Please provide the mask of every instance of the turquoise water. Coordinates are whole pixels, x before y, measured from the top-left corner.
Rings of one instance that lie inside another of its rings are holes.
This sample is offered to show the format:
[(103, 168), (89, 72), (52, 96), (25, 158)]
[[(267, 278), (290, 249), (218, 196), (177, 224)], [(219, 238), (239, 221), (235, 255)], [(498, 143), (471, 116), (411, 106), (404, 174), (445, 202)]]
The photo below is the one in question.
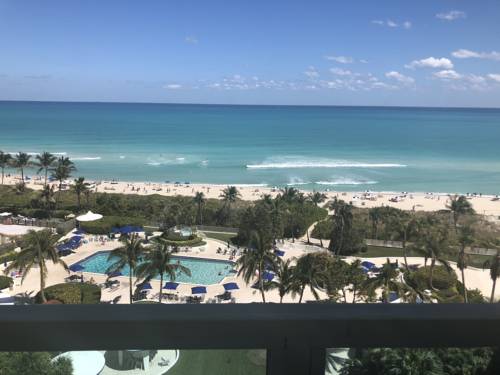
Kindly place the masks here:
[(0, 102), (0, 150), (38, 152), (45, 150), (70, 156), (77, 162), (78, 174), (94, 179), (116, 179), (134, 181), (183, 181), (228, 184), (265, 184), (271, 186), (295, 186), (307, 189), (461, 192), (478, 192), (496, 194), (500, 192), (500, 109), (455, 109), (352, 107), (244, 106), (142, 104)]
[[(186, 267), (191, 271), (191, 277), (184, 274), (178, 274), (175, 281), (177, 282), (194, 284), (207, 285), (220, 283), (225, 277), (230, 275), (233, 268), (233, 264), (227, 261), (176, 256), (172, 258), (177, 262)], [(113, 261), (108, 261), (109, 252), (103, 251), (95, 254), (77, 263), (85, 267), (84, 272), (88, 272), (104, 274)], [(130, 276), (130, 269), (127, 265), (121, 272), (124, 276)], [(159, 275), (156, 279), (160, 279)]]

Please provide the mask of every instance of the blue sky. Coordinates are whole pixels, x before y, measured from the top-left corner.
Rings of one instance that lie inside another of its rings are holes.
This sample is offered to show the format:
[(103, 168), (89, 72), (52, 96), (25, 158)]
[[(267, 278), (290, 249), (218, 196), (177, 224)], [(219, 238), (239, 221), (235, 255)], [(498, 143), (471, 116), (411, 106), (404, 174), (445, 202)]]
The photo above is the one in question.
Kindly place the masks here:
[(500, 107), (500, 0), (344, 0), (312, 1), (280, 0), (229, 1), (215, 0), (194, 1), (64, 0), (0, 0), (0, 100), (46, 100), (215, 103), (244, 104), (392, 105)]

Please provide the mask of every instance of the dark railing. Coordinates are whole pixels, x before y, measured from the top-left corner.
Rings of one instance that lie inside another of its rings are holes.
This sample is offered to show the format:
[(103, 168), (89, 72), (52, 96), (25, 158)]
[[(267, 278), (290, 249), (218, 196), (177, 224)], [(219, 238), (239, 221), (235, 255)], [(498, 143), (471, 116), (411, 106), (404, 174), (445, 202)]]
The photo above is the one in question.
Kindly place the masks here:
[(229, 305), (104, 305), (0, 306), (0, 351), (44, 351), (144, 349), (239, 349), (252, 348), (267, 349), (267, 371), (269, 375), (324, 374), (325, 348), (336, 347), (459, 347), (500, 346), (500, 304), (445, 304), (441, 305), (423, 304), (403, 304), (397, 305), (377, 304), (231, 304)]

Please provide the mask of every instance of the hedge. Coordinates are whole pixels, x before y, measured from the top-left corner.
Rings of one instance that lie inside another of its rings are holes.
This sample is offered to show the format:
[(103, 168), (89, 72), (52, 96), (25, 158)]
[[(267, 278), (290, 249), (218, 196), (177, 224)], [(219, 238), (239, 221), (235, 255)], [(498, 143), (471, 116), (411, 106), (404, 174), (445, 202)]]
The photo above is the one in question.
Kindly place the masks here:
[[(45, 295), (47, 300), (57, 300), (64, 304), (96, 304), (100, 303), (101, 295), (101, 290), (97, 285), (86, 283), (63, 283), (50, 286), (45, 289)], [(38, 292), (35, 298), (36, 303), (41, 303), (41, 299), (40, 292)]]
[[(458, 279), (454, 271), (449, 272), (444, 266), (438, 265), (434, 267), (433, 282), (433, 286), (437, 289), (444, 290), (452, 288), (456, 288)], [(429, 278), (430, 266), (426, 267), (421, 267), (417, 270), (409, 274), (407, 279), (409, 283), (415, 286), (419, 290), (424, 290), (430, 288), (429, 283)]]
[(13, 279), (7, 276), (1, 275), (0, 276), (0, 290), (8, 288), (13, 284)]
[(112, 216), (104, 216), (102, 219), (91, 222), (84, 222), (80, 223), (80, 228), (88, 233), (95, 234), (110, 234), (112, 227), (120, 227), (128, 225), (137, 226), (144, 226), (144, 220), (140, 218), (134, 217)]
[(164, 240), (165, 243), (171, 246), (184, 247), (182, 246), (193, 247), (202, 246), (206, 244), (207, 243), (200, 238), (201, 237), (197, 237), (195, 238), (190, 240), (180, 241), (176, 241), (165, 239)]

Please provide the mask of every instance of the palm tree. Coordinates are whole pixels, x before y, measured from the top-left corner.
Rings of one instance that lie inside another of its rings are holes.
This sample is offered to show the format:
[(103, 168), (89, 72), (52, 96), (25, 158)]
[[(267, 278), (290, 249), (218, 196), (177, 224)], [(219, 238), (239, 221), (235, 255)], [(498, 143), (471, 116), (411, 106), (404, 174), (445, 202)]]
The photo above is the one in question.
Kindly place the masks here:
[(106, 273), (120, 272), (125, 266), (129, 266), (129, 302), (132, 303), (133, 292), (132, 283), (132, 278), (135, 274), (135, 271), (143, 251), (143, 241), (136, 235), (131, 236), (133, 237), (122, 239), (123, 244), (124, 245), (111, 251), (107, 259), (113, 263), (107, 269)]
[(19, 270), (22, 274), (23, 281), (31, 269), (36, 266), (39, 270), (40, 274), (40, 296), (43, 303), (47, 301), (44, 293), (45, 283), (47, 276), (47, 261), (52, 261), (52, 263), (62, 265), (65, 270), (68, 270), (68, 266), (59, 256), (55, 246), (59, 237), (52, 234), (50, 230), (45, 230), (37, 231), (31, 230), (23, 237), (23, 243), (22, 250), (8, 267), (4, 271), (6, 274), (12, 270)]
[(162, 292), (164, 276), (165, 274), (169, 277), (170, 281), (175, 281), (177, 275), (181, 273), (191, 276), (190, 269), (177, 262), (174, 262), (172, 258), (172, 252), (169, 247), (169, 246), (163, 239), (156, 237), (151, 240), (152, 244), (152, 248), (147, 250), (144, 257), (144, 262), (138, 265), (136, 269), (136, 273), (139, 278), (153, 278), (160, 274), (160, 284), (159, 303), (162, 303)]
[(311, 202), (318, 206), (318, 205), (322, 203), (327, 199), (327, 195), (323, 193), (314, 191), (314, 192), (309, 194), (308, 197)]
[(37, 162), (35, 162), (35, 165), (39, 167), (37, 173), (44, 171), (45, 178), (44, 181), (44, 185), (48, 184), (47, 183), (48, 173), (49, 169), (53, 167), (54, 164), (57, 159), (54, 155), (48, 152), (42, 152), (44, 153), (36, 155)]
[(474, 211), (470, 203), (465, 196), (461, 195), (461, 196), (455, 195), (450, 197), (450, 203), (445, 206), (452, 212), (455, 230), (457, 230), (457, 224), (460, 216), (467, 214), (473, 214)]
[(73, 190), (76, 194), (77, 198), (78, 209), (80, 210), (81, 206), (81, 195), (85, 193), (89, 188), (89, 184), (86, 182), (84, 177), (80, 177), (74, 180)]
[(371, 235), (373, 239), (378, 239), (378, 225), (381, 220), (382, 220), (384, 207), (374, 207), (369, 210), (369, 218), (372, 223), (372, 231)]
[(352, 204), (346, 204), (344, 201), (335, 199), (330, 205), (329, 208), (334, 211), (334, 215), (332, 216), (333, 228), (330, 238), (329, 250), (334, 254), (338, 256), (343, 251), (346, 244), (345, 241), (352, 229), (353, 221)]
[(287, 294), (291, 292), (295, 294), (300, 291), (297, 283), (295, 277), (295, 267), (291, 265), (292, 259), (284, 261), (280, 258), (278, 258), (277, 261), (276, 273), (277, 279), (273, 279), (272, 281), (267, 284), (267, 289), (277, 289), (279, 293), (280, 299), (280, 303), (282, 303), (283, 297)]
[(40, 194), (40, 197), (44, 202), (46, 208), (50, 213), (51, 206), (52, 204), (56, 204), (55, 203), (54, 195), (55, 196), (54, 186), (45, 185), (42, 190)]
[(71, 177), (71, 173), (76, 170), (74, 163), (67, 157), (61, 156), (57, 161), (55, 168), (53, 169), (52, 176), (59, 182), (59, 186), (58, 190), (61, 191), (62, 187), (63, 181)]
[(389, 303), (389, 296), (391, 291), (400, 292), (401, 288), (401, 283), (394, 280), (399, 276), (399, 272), (396, 268), (395, 269), (388, 258), (385, 263), (376, 277), (367, 280), (369, 284), (374, 290), (380, 288), (382, 289), (382, 299), (384, 303)]
[(8, 153), (4, 153), (3, 151), (0, 151), (0, 166), (2, 173), (2, 178), (1, 183), (3, 186), (4, 182), (4, 176), (5, 168), (9, 166), (12, 160), (12, 156)]
[(237, 188), (234, 186), (229, 186), (222, 190), (220, 197), (223, 201), (225, 206), (227, 207), (228, 213), (229, 213), (231, 208), (231, 204), (235, 202), (241, 195)]
[(291, 202), (295, 201), (298, 197), (300, 193), (298, 189), (291, 187), (285, 187), (285, 188), (281, 190), (281, 192), (278, 197), (286, 202)]
[(490, 303), (493, 303), (495, 294), (496, 282), (497, 280), (500, 276), (500, 255), (498, 251), (497, 252), (495, 256), (494, 256), (492, 261), (490, 263), (490, 277), (493, 281), (491, 295), (490, 299)]
[(31, 164), (30, 162), (31, 156), (26, 153), (22, 152), (20, 152), (14, 156), (13, 161), (13, 166), (18, 169), (20, 170), (22, 183), (24, 186), (24, 169), (30, 165)]
[(459, 232), (458, 241), (460, 246), (460, 250), (458, 256), (457, 263), (457, 267), (460, 268), (463, 287), (463, 294), (464, 302), (467, 303), (468, 299), (467, 290), (465, 282), (465, 275), (464, 271), (466, 267), (467, 269), (468, 256), (465, 252), (466, 247), (470, 247), (474, 242), (474, 232), (473, 228), (467, 225), (460, 228)]
[(276, 255), (271, 251), (271, 247), (265, 240), (262, 235), (255, 231), (251, 235), (250, 245), (251, 248), (238, 259), (237, 263), (239, 267), (238, 276), (242, 275), (247, 285), (258, 273), (257, 280), (262, 297), (263, 302), (266, 302), (265, 297), (264, 274), (266, 269), (276, 269)]
[(296, 265), (294, 275), (295, 279), (296, 279), (300, 289), (300, 295), (298, 304), (302, 302), (304, 291), (308, 285), (315, 299), (319, 299), (317, 289), (324, 279), (327, 265), (319, 262), (316, 254), (306, 254), (299, 258)]
[(196, 192), (196, 193), (193, 199), (195, 203), (197, 206), (197, 212), (198, 224), (202, 226), (203, 220), (203, 215), (202, 217), (203, 211), (203, 207), (206, 201), (205, 196), (203, 192)]

